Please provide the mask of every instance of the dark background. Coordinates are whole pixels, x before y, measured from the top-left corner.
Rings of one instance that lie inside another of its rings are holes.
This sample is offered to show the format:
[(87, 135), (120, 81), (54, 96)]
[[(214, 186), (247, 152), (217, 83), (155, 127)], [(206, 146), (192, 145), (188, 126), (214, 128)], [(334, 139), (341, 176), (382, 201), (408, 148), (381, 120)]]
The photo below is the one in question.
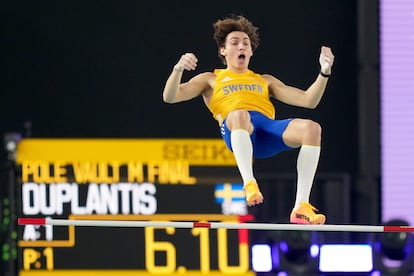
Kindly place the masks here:
[[(279, 118), (292, 117), (310, 118), (320, 123), (323, 129), (322, 148), (319, 173), (348, 173), (352, 180), (352, 221), (376, 224), (379, 217), (378, 176), (379, 165), (376, 98), (378, 93), (375, 89), (365, 90), (366, 85), (376, 87), (375, 77), (378, 72), (376, 33), (376, 1), (331, 1), (327, 0), (257, 1), (153, 1), (2, 1), (0, 14), (2, 39), (0, 46), (2, 63), (0, 109), (0, 134), (19, 132), (26, 136), (50, 138), (70, 137), (115, 138), (187, 137), (220, 138), (217, 125), (200, 98), (188, 102), (172, 105), (162, 103), (163, 86), (174, 65), (183, 53), (192, 52), (200, 59), (196, 72), (186, 72), (183, 79), (187, 80), (195, 74), (222, 67), (212, 35), (214, 21), (232, 14), (243, 14), (259, 27), (261, 42), (251, 62), (251, 70), (273, 74), (287, 84), (306, 89), (315, 79), (319, 70), (319, 54), (321, 45), (330, 46), (335, 54), (335, 63), (326, 93), (317, 109), (307, 110), (276, 103)], [(296, 150), (254, 163), (258, 173), (296, 173)], [(374, 75), (367, 82), (366, 71)]]

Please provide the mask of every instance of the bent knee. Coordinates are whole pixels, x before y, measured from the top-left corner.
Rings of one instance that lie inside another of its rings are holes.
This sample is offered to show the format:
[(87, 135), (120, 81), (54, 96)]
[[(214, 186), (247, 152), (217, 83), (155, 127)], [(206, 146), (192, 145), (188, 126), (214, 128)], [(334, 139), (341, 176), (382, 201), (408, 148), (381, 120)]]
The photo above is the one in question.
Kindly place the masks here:
[(305, 125), (305, 129), (302, 144), (315, 145), (320, 145), (321, 141), (321, 137), (322, 129), (319, 123), (315, 122), (311, 120), (306, 120)]
[(321, 136), (322, 130), (322, 128), (319, 123), (316, 122), (311, 120), (306, 120), (305, 123), (305, 131), (312, 134), (313, 135), (317, 136)]
[(226, 120), (227, 127), (231, 130), (237, 129), (240, 128), (245, 129), (250, 131), (252, 127), (251, 125), (250, 116), (249, 112), (245, 110), (235, 110), (231, 112), (230, 112)]
[(288, 127), (283, 134), (283, 139), (286, 144), (291, 147), (297, 147), (304, 144), (309, 145), (320, 145), (321, 141), (321, 137), (322, 129), (318, 123), (308, 119), (294, 119), (288, 126)]
[(248, 111), (244, 110), (235, 110), (231, 112), (227, 115), (228, 120), (244, 122), (242, 121), (250, 121), (250, 115)]

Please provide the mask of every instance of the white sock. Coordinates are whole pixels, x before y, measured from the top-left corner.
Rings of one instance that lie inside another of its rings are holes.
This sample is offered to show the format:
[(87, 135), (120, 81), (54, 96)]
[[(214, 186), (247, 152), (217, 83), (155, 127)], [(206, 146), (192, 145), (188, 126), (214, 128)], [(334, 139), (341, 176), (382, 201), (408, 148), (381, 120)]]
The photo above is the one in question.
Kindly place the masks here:
[(320, 152), (321, 149), (320, 146), (316, 146), (302, 145), (298, 155), (297, 162), (297, 188), (296, 199), (294, 208), (299, 207), (300, 203), (305, 202), (309, 202), (310, 194), (319, 160)]
[(252, 164), (253, 156), (252, 158), (253, 153), (253, 149), (251, 141), (249, 131), (242, 129), (237, 129), (232, 131), (231, 132), (231, 144), (232, 148), (237, 164), (240, 173), (244, 184), (251, 180), (255, 180), (253, 173), (253, 168)]

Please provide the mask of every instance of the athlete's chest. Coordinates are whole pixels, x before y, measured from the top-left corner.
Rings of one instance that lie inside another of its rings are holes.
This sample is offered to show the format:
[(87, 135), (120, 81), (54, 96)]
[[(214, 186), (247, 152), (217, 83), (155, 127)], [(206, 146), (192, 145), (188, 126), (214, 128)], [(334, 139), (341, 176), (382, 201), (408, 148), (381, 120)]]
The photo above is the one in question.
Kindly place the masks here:
[(242, 92), (260, 94), (268, 94), (267, 87), (267, 83), (265, 79), (261, 76), (256, 74), (229, 74), (223, 73), (216, 76), (213, 86), (213, 92), (217, 94), (228, 95)]

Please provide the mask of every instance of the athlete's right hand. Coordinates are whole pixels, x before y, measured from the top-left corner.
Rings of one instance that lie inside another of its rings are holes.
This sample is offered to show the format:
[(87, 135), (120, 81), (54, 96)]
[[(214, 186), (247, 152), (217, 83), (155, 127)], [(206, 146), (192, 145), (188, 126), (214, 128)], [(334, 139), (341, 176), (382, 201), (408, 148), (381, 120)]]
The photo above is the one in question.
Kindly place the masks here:
[(189, 71), (194, 70), (196, 69), (198, 60), (194, 54), (190, 53), (185, 53), (187, 54), (182, 55), (180, 59), (176, 65), (175, 64), (174, 69), (180, 71), (187, 70)]

